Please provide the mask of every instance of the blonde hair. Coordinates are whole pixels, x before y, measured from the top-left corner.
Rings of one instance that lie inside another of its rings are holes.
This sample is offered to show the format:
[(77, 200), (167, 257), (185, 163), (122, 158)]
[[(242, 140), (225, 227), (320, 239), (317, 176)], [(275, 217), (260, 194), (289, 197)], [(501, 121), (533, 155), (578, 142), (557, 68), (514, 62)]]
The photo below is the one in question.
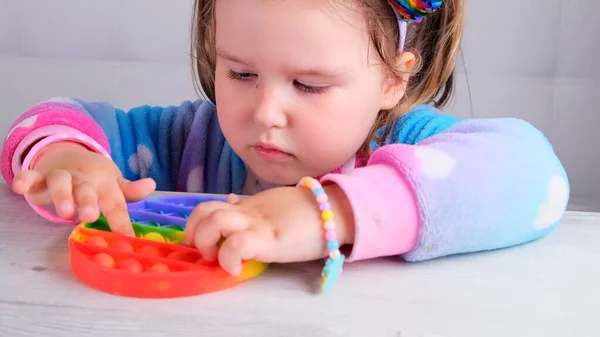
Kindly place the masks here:
[[(454, 89), (454, 69), (463, 34), (463, 0), (446, 0), (440, 9), (417, 24), (409, 24), (404, 50), (414, 53), (417, 61), (407, 84), (406, 93), (394, 109), (380, 111), (368, 137), (362, 149), (366, 154), (370, 153), (370, 143), (374, 140), (380, 142), (388, 135), (398, 117), (420, 104), (430, 104), (438, 108), (444, 107), (451, 100)], [(192, 61), (197, 87), (207, 99), (215, 102), (215, 93), (214, 82), (216, 57), (215, 44), (215, 0), (195, 0), (193, 8), (191, 52), (193, 56)], [(397, 54), (399, 29), (397, 20), (393, 10), (386, 0), (351, 0), (362, 9), (368, 28), (371, 42), (379, 60), (388, 72), (397, 76), (402, 75), (396, 67), (395, 62)], [(377, 138), (376, 131), (384, 127), (384, 134)]]

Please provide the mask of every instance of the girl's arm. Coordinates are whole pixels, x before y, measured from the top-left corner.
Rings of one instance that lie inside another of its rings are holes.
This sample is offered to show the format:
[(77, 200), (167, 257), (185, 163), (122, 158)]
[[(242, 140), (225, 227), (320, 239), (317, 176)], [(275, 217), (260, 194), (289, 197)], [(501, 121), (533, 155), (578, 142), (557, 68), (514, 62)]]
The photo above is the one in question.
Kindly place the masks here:
[[(2, 174), (10, 186), (15, 174), (20, 168), (23, 159), (32, 145), (46, 137), (63, 132), (73, 135), (85, 135), (98, 147), (108, 152), (126, 179), (133, 180), (150, 177), (156, 181), (158, 190), (222, 193), (240, 193), (245, 171), (243, 164), (226, 143), (219, 128), (214, 106), (207, 101), (184, 102), (178, 106), (160, 107), (142, 106), (126, 111), (114, 108), (109, 103), (89, 102), (68, 98), (56, 98), (37, 105), (25, 113), (14, 123), (5, 139), (2, 154)], [(206, 175), (212, 178), (205, 180)]]
[(461, 122), (453, 118), (432, 112), (433, 108), (420, 110), (400, 119), (386, 145), (376, 149), (365, 167), (356, 169), (349, 175), (330, 174), (322, 178), (323, 182), (334, 182), (343, 189), (353, 209), (355, 236), (350, 261), (388, 255), (400, 255), (408, 261), (420, 261), (448, 255), (504, 248), (536, 240), (550, 232), (558, 223), (566, 208), (570, 192), (567, 175), (549, 142), (537, 129), (520, 119), (476, 119)]

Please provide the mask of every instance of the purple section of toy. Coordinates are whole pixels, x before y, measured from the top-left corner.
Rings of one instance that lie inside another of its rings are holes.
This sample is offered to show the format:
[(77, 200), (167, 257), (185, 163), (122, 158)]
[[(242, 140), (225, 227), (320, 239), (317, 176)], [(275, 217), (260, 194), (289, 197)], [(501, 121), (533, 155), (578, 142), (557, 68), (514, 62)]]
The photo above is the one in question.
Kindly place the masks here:
[(187, 195), (181, 196), (171, 196), (150, 198), (139, 202), (129, 204), (128, 208), (130, 216), (134, 222), (142, 224), (149, 224), (164, 227), (180, 226), (185, 227), (186, 221), (197, 204), (209, 201), (226, 201), (225, 198), (210, 196)]

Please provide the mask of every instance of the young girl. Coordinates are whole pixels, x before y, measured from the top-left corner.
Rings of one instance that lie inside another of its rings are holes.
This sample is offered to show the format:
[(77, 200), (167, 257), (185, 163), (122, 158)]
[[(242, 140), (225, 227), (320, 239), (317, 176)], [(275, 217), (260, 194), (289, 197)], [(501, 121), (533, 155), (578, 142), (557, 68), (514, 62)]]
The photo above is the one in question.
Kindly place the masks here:
[[(451, 99), (454, 67), (462, 35), (463, 1), (361, 0), (328, 1), (196, 0), (194, 8), (194, 63), (203, 90), (209, 99), (164, 108), (144, 106), (125, 112), (106, 104), (67, 98), (51, 99), (32, 108), (16, 121), (5, 140), (2, 158), (4, 177), (16, 193), (23, 194), (38, 213), (49, 219), (71, 223), (96, 220), (102, 210), (114, 231), (133, 234), (125, 203), (147, 197), (154, 189), (229, 194), (227, 202), (211, 202), (198, 205), (187, 222), (185, 243), (196, 246), (206, 259), (217, 262), (231, 274), (239, 274), (243, 259), (282, 263), (327, 258), (323, 287), (327, 287), (336, 279), (346, 258), (352, 261), (395, 255), (414, 262), (448, 255), (503, 248), (539, 239), (554, 228), (565, 210), (570, 192), (566, 173), (545, 137), (531, 125), (519, 119), (478, 119), (461, 121), (438, 111)], [(60, 218), (43, 209), (42, 205), (54, 205)]]

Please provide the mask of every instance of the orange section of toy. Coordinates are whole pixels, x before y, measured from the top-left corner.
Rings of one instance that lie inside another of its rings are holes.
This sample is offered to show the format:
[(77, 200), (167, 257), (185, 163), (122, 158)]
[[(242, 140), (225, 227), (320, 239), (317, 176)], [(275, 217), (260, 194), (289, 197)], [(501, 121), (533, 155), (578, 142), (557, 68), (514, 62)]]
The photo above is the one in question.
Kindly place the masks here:
[(172, 243), (162, 242), (160, 234), (133, 238), (94, 228), (88, 228), (81, 224), (74, 229), (69, 238), (70, 260), (73, 272), (81, 281), (93, 288), (116, 295), (141, 298), (169, 298), (199, 295), (229, 288), (245, 282), (266, 270), (267, 264), (255, 261), (245, 261), (240, 276), (231, 276), (216, 263), (210, 263), (203, 259), (195, 248)]

